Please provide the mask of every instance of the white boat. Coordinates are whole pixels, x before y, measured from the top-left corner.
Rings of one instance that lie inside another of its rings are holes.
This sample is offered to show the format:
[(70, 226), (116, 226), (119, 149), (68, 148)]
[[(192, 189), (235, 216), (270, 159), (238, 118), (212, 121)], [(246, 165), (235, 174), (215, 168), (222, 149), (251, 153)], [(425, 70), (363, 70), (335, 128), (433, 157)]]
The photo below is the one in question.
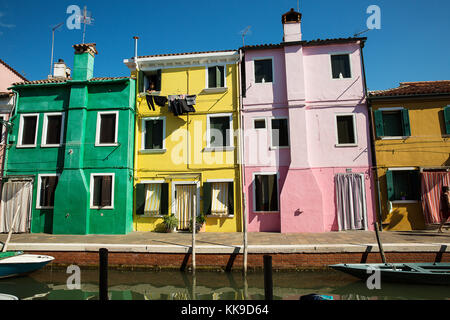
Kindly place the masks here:
[(0, 252), (0, 278), (4, 278), (18, 276), (27, 274), (42, 268), (49, 263), (54, 260), (54, 257), (43, 255), (25, 254), (20, 251), (16, 252), (9, 251), (5, 252)]
[(0, 301), (3, 300), (19, 300), (18, 297), (11, 295), (0, 293)]

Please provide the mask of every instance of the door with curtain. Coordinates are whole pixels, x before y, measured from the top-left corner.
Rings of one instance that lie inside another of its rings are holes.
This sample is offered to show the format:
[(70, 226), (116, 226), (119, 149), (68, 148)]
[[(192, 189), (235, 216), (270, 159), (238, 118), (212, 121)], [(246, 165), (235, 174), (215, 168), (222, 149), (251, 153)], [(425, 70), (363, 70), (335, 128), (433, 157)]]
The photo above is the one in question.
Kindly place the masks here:
[(9, 233), (16, 211), (20, 204), (20, 209), (13, 230), (14, 233), (26, 233), (30, 232), (31, 222), (32, 197), (33, 185), (33, 180), (24, 180), (16, 181), (12, 180), (3, 184), (1, 200), (0, 227), (0, 233)]
[(338, 225), (340, 231), (347, 230), (358, 230), (362, 229), (367, 230), (367, 221), (366, 200), (364, 178), (364, 174), (354, 173), (346, 173), (344, 174), (336, 174), (335, 177), (336, 204)]
[(196, 205), (197, 201), (196, 197), (197, 193), (197, 185), (193, 184), (184, 184), (180, 185), (176, 185), (175, 189), (176, 205), (176, 215), (178, 219), (178, 225), (177, 230), (189, 230), (189, 225), (193, 215), (196, 215)]
[(450, 186), (450, 172), (444, 171), (425, 171), (421, 173), (421, 195), (423, 212), (426, 224), (437, 224), (441, 222), (442, 218), (440, 198), (443, 186)]

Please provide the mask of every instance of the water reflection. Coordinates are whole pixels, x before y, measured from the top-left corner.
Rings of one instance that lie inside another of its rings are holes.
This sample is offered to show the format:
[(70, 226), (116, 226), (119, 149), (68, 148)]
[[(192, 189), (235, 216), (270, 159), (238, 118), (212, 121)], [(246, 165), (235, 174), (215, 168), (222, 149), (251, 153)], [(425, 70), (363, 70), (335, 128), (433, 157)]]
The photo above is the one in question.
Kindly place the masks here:
[[(239, 273), (207, 272), (196, 271), (196, 274), (176, 271), (126, 271), (108, 270), (109, 299), (113, 300), (260, 300), (264, 299), (263, 273), (248, 273), (246, 277)], [(425, 286), (416, 286), (400, 284), (382, 283), (382, 290), (368, 290), (365, 283), (347, 275), (334, 271), (280, 272), (273, 274), (274, 292), (274, 299), (297, 300), (303, 295), (314, 293), (333, 296), (335, 300), (399, 299), (433, 299), (437, 300), (450, 299), (450, 291), (447, 287)], [(0, 279), (0, 293), (12, 294), (23, 300), (95, 300), (99, 299), (98, 288), (98, 270), (81, 270), (81, 290), (68, 290), (66, 284), (68, 276), (64, 270), (44, 269), (25, 277), (10, 279)]]

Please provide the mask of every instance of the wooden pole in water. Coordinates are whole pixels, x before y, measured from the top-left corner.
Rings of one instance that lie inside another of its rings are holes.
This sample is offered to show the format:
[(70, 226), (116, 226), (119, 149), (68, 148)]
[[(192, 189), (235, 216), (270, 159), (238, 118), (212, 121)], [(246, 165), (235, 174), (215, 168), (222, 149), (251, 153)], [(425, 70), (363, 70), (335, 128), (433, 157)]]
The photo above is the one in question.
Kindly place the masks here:
[(273, 300), (273, 290), (272, 269), (272, 257), (268, 255), (264, 255), (263, 259), (264, 263), (264, 280), (265, 296), (265, 300)]
[(245, 204), (246, 198), (244, 193), (243, 202), (244, 200), (243, 207), (243, 229), (244, 233), (243, 234), (243, 255), (244, 253), (243, 261), (244, 275), (245, 277), (247, 273), (248, 257), (248, 240), (247, 225), (246, 206)]
[(386, 264), (386, 260), (384, 252), (381, 241), (379, 235), (378, 227), (378, 223), (376, 222), (374, 223), (375, 227), (375, 231), (378, 245), (381, 257), (383, 263)]
[(99, 289), (100, 301), (104, 301), (108, 300), (108, 250), (105, 248), (101, 248), (99, 251), (100, 266), (99, 267)]

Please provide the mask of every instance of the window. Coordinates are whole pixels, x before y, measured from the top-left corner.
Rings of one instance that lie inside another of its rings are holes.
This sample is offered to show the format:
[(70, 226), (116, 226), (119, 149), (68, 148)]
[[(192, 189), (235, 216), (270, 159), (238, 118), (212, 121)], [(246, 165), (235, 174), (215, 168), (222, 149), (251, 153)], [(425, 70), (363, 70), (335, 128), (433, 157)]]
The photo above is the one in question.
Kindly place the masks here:
[(42, 142), (41, 146), (48, 147), (60, 146), (62, 144), (63, 132), (63, 127), (64, 115), (61, 113), (52, 113), (44, 115), (44, 120), (42, 138)]
[(118, 111), (115, 112), (99, 112), (98, 114), (97, 121), (96, 146), (117, 146), (118, 116)]
[(157, 151), (165, 150), (165, 117), (156, 117), (154, 118), (144, 118), (142, 121), (142, 150)]
[(160, 70), (156, 70), (148, 72), (139, 71), (138, 78), (138, 89), (140, 93), (148, 91), (160, 91), (161, 89), (161, 70), (159, 69)]
[(225, 83), (225, 70), (224, 66), (211, 66), (213, 67), (208, 67), (208, 88), (222, 88), (226, 86)]
[(254, 60), (255, 78), (255, 82), (258, 83), (262, 83), (273, 82), (273, 80), (272, 59), (263, 59), (259, 60)]
[(234, 215), (234, 183), (231, 181), (220, 181), (216, 182), (203, 182), (203, 197), (204, 213), (205, 215), (220, 216), (230, 216)]
[(419, 170), (401, 170), (387, 170), (386, 173), (387, 190), (388, 196), (389, 201), (416, 201), (420, 200), (420, 185)]
[(445, 133), (446, 135), (450, 135), (450, 105), (446, 105), (448, 106), (444, 107), (443, 114), (444, 112), (445, 129)]
[(90, 186), (91, 200), (91, 209), (112, 209), (114, 205), (114, 174), (91, 174), (91, 182)]
[(398, 138), (411, 136), (410, 124), (409, 117), (409, 113), (407, 109), (401, 108), (393, 108), (389, 109), (380, 109), (374, 111), (374, 116), (375, 128), (377, 137), (383, 138), (384, 137), (393, 137)]
[(168, 215), (168, 183), (142, 183), (136, 185), (136, 214), (144, 216), (153, 216)]
[(272, 119), (271, 120), (271, 124), (272, 138), (271, 147), (288, 147), (289, 145), (288, 119), (284, 118), (274, 118)]
[(52, 175), (38, 175), (38, 190), (36, 207), (37, 209), (54, 208), (55, 192), (59, 177), (56, 173)]
[(265, 129), (266, 127), (266, 120), (264, 119), (254, 119), (254, 129)]
[(28, 115), (22, 114), (21, 117), (19, 132), (19, 147), (35, 147), (36, 145), (37, 132), (38, 114), (30, 114)]
[(254, 174), (254, 212), (279, 212), (278, 203), (278, 189), (277, 174)]
[(337, 54), (335, 55), (331, 55), (332, 76), (333, 78), (334, 79), (351, 78), (350, 63), (350, 59), (349, 54)]
[(208, 147), (216, 148), (227, 147), (233, 147), (232, 119), (232, 115), (225, 114), (227, 115), (208, 115), (208, 127), (207, 131), (208, 137)]
[(355, 115), (336, 115), (337, 135), (337, 145), (356, 145)]

